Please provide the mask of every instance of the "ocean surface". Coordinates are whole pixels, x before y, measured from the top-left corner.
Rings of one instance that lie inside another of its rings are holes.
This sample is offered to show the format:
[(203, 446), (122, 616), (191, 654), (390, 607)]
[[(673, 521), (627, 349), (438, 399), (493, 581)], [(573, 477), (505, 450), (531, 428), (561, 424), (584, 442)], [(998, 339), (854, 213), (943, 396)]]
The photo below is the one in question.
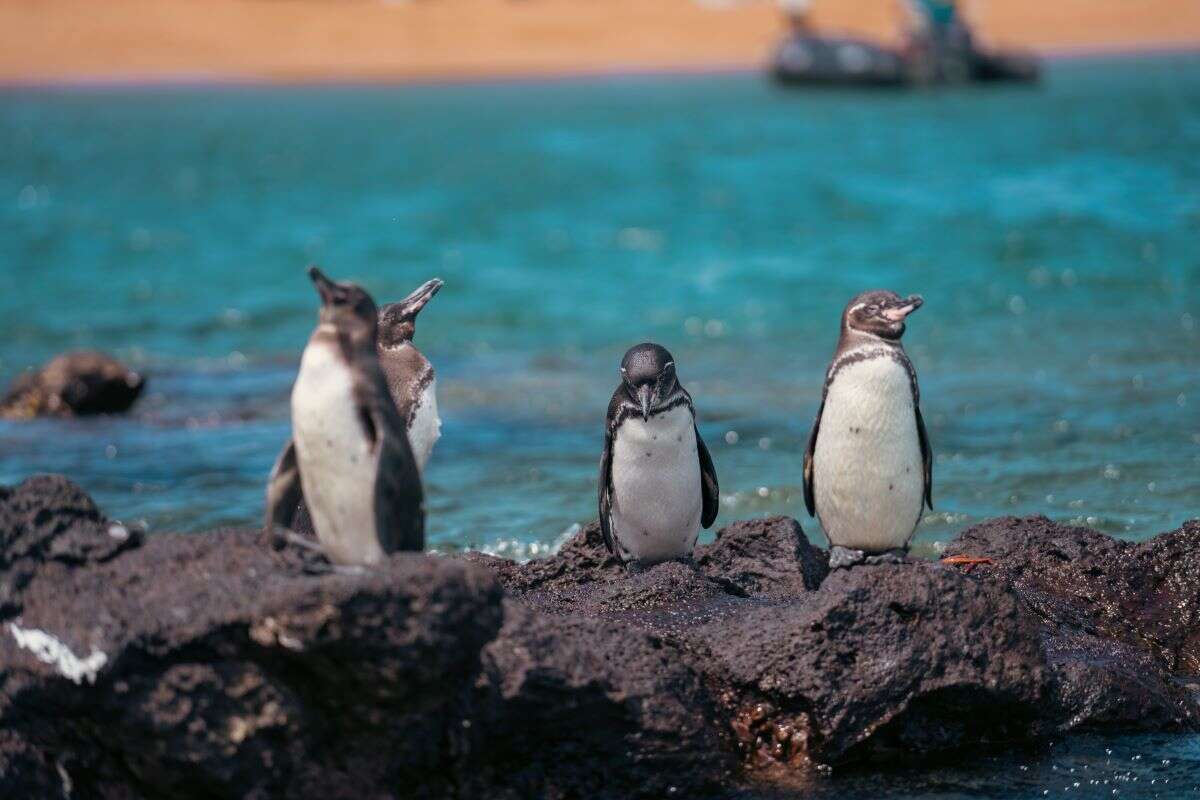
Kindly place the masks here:
[[(96, 347), (126, 358), (149, 376), (147, 394), (128, 418), (0, 424), (0, 484), (41, 472), (64, 472), (85, 487), (111, 516), (161, 532), (258, 523), (267, 471), (289, 432), (289, 390), (318, 306), (305, 265), (361, 282), (383, 303), (438, 275), (447, 283), (418, 320), (417, 343), (437, 366), (444, 434), (427, 471), (430, 546), (442, 552), (473, 547), (522, 559), (550, 552), (575, 525), (593, 518), (604, 412), (624, 349), (647, 338), (667, 345), (693, 398), (722, 483), (721, 523), (780, 512), (798, 517), (814, 540), (824, 539), (803, 511), (800, 460), (846, 300), (875, 286), (926, 297), (904, 340), (921, 377), (922, 403), (936, 455), (933, 511), (921, 522), (917, 549), (928, 557), (965, 526), (994, 515), (1040, 513), (1139, 541), (1200, 515), (1200, 55), (1054, 62), (1043, 87), (901, 92), (785, 91), (752, 74), (391, 87), (157, 86), (0, 90), (0, 380), (69, 348)], [(904, 780), (919, 797), (1063, 795), (1161, 797), (1200, 792), (1200, 738), (1079, 741), (1058, 752)]]

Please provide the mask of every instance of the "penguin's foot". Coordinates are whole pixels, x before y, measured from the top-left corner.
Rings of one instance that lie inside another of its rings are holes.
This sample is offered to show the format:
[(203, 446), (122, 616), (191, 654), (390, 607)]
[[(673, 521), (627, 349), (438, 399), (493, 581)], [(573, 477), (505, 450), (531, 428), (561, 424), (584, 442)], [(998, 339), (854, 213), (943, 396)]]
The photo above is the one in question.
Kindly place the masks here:
[(625, 562), (626, 571), (630, 575), (636, 575), (645, 572), (647, 568), (643, 563), (637, 560), (632, 560)]
[(850, 568), (859, 564), (874, 565), (907, 563), (907, 548), (897, 548), (877, 553), (868, 554), (864, 551), (835, 545), (830, 548), (830, 557), (829, 566), (831, 570)]
[(986, 557), (976, 557), (964, 555), (957, 555), (941, 559), (941, 563), (951, 565), (964, 566), (964, 573), (969, 574), (976, 566), (983, 565), (995, 565), (995, 561)]
[(866, 553), (863, 551), (844, 547), (837, 545), (833, 545), (830, 550), (829, 569), (847, 569), (863, 562), (866, 558)]
[(359, 576), (366, 573), (366, 568), (358, 565), (344, 565), (334, 564), (327, 561), (318, 561), (306, 560), (302, 570), (307, 574), (312, 575), (332, 575)]
[(865, 557), (864, 563), (872, 565), (885, 564), (901, 564), (906, 562), (908, 553), (907, 548), (896, 548), (879, 553), (873, 554)]
[(299, 546), (325, 555), (324, 549), (319, 542), (307, 537), (286, 529), (277, 529), (276, 534), (276, 541), (280, 541), (283, 544), (290, 544)]
[(360, 565), (345, 565), (332, 563), (327, 554), (324, 547), (318, 542), (306, 536), (284, 528), (277, 527), (273, 536), (278, 550), (289, 544), (294, 545), (305, 551), (303, 569), (305, 573), (315, 575), (336, 574), (350, 576), (358, 576), (366, 573), (367, 568)]

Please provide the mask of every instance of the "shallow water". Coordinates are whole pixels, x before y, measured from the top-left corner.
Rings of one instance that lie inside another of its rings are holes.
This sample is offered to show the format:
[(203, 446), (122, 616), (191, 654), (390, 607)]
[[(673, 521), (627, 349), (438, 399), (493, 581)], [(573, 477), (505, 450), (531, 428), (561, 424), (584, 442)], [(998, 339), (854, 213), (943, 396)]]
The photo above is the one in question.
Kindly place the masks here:
[(94, 346), (115, 351), (150, 373), (149, 395), (130, 419), (0, 425), (0, 482), (14, 482), (35, 471), (64, 471), (80, 482), (114, 515), (162, 529), (194, 530), (257, 519), (265, 474), (288, 431), (287, 395), (317, 302), (302, 270), (312, 260), (390, 300), (435, 274), (448, 282), (420, 319), (417, 340), (439, 368), (444, 434), (428, 472), (432, 544), (443, 549), (480, 546), (521, 556), (544, 551), (572, 524), (592, 516), (601, 422), (624, 348), (649, 337), (672, 348), (716, 461), (724, 498), (720, 521), (771, 513), (802, 515), (800, 460), (843, 303), (862, 287), (883, 286), (926, 295), (905, 339), (921, 377), (924, 410), (937, 456), (934, 512), (921, 523), (920, 543), (943, 542), (968, 523), (997, 514), (1042, 512), (1136, 540), (1200, 512), (1200, 56), (1054, 64), (1046, 87), (910, 93), (784, 92), (751, 75), (607, 79), (528, 84), (350, 88), (189, 87), (8, 90), (0, 97), (0, 376), (8, 376), (67, 347)]
[(1080, 735), (1039, 747), (1002, 754), (961, 754), (959, 759), (931, 769), (906, 768), (898, 764), (893, 769), (837, 770), (814, 777), (801, 786), (779, 788), (778, 794), (752, 792), (744, 800), (791, 800), (799, 795), (812, 800), (873, 800), (884, 797), (900, 800), (965, 800), (972, 797), (993, 800), (1037, 800), (1041, 798), (1123, 798), (1127, 800), (1180, 800), (1200, 797), (1200, 738), (1193, 736), (1150, 735), (1123, 736)]
[[(936, 453), (935, 511), (923, 521), (918, 542), (927, 555), (969, 523), (998, 514), (1041, 512), (1137, 540), (1177, 526), (1200, 508), (1200, 56), (1054, 64), (1044, 88), (900, 93), (785, 93), (750, 75), (583, 80), (536, 84), (349, 88), (175, 87), (3, 91), (0, 106), (0, 378), (71, 347), (92, 346), (117, 352), (150, 374), (148, 395), (129, 418), (0, 425), (0, 484), (40, 471), (65, 472), (86, 487), (111, 515), (164, 531), (256, 522), (266, 473), (289, 429), (287, 395), (317, 304), (302, 267), (315, 261), (390, 301), (435, 274), (448, 282), (420, 319), (417, 341), (437, 365), (445, 433), (427, 472), (431, 545), (442, 550), (477, 547), (518, 557), (547, 553), (573, 525), (593, 517), (603, 414), (624, 348), (647, 337), (668, 345), (697, 404), (722, 485), (721, 523), (776, 512), (804, 518), (799, 463), (844, 302), (858, 290), (879, 285), (927, 297), (905, 340), (921, 377), (924, 411)], [(832, 776), (809, 788), (832, 797), (892, 797), (1192, 796), (1200, 783), (1197, 737), (1080, 739), (1025, 757), (990, 757), (931, 772)]]

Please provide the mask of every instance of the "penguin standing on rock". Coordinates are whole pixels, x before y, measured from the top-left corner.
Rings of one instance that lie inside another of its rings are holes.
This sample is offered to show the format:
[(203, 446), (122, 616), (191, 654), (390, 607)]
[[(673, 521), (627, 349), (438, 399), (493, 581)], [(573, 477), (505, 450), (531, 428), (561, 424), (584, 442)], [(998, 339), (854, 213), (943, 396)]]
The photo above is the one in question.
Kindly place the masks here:
[[(269, 533), (287, 528), (301, 499), (308, 505), (321, 551), (337, 565), (372, 565), (393, 551), (424, 549), (424, 516), (421, 478), (402, 419), (391, 396), (376, 352), (377, 310), (372, 298), (356, 284), (332, 282), (314, 266), (308, 272), (322, 299), (319, 323), (306, 346), (292, 396), (293, 437), (285, 446), (271, 474), (267, 491), (266, 525)], [(285, 538), (307, 545), (306, 539), (285, 534)]]
[(627, 351), (620, 366), (621, 380), (609, 404), (599, 479), (599, 519), (607, 549), (624, 560), (647, 564), (691, 556), (701, 527), (710, 528), (718, 513), (718, 482), (711, 457), (696, 427), (694, 407), (690, 396), (677, 380), (674, 360), (666, 349), (654, 343), (642, 343)]
[(804, 496), (808, 512), (817, 516), (831, 544), (830, 567), (903, 560), (925, 505), (932, 509), (932, 452), (920, 409), (917, 375), (901, 343), (907, 317), (924, 303), (919, 295), (902, 298), (893, 292), (877, 290), (862, 293), (852, 299), (843, 312), (838, 346), (826, 374), (821, 405), (810, 434), (803, 469)]
[(440, 435), (441, 422), (438, 413), (435, 374), (432, 365), (413, 343), (416, 317), (443, 285), (443, 281), (435, 278), (424, 283), (401, 301), (385, 305), (379, 310), (378, 353), (381, 366), (386, 377), (389, 390), (406, 427), (410, 443), (419, 468), (423, 470)]

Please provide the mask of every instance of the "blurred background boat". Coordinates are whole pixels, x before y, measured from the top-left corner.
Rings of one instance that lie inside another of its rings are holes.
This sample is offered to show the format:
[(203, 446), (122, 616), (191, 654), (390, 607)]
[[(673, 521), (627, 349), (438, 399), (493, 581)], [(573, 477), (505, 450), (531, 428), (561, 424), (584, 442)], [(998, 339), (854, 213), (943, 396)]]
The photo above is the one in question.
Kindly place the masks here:
[(863, 39), (827, 35), (818, 30), (812, 19), (812, 0), (780, 0), (780, 7), (791, 31), (772, 54), (769, 68), (772, 75), (783, 84), (801, 86), (859, 86), (892, 87), (980, 82), (1036, 82), (1041, 74), (1038, 59), (1031, 52), (983, 48), (956, 0), (901, 0), (897, 5), (906, 23), (902, 27), (899, 48)]

